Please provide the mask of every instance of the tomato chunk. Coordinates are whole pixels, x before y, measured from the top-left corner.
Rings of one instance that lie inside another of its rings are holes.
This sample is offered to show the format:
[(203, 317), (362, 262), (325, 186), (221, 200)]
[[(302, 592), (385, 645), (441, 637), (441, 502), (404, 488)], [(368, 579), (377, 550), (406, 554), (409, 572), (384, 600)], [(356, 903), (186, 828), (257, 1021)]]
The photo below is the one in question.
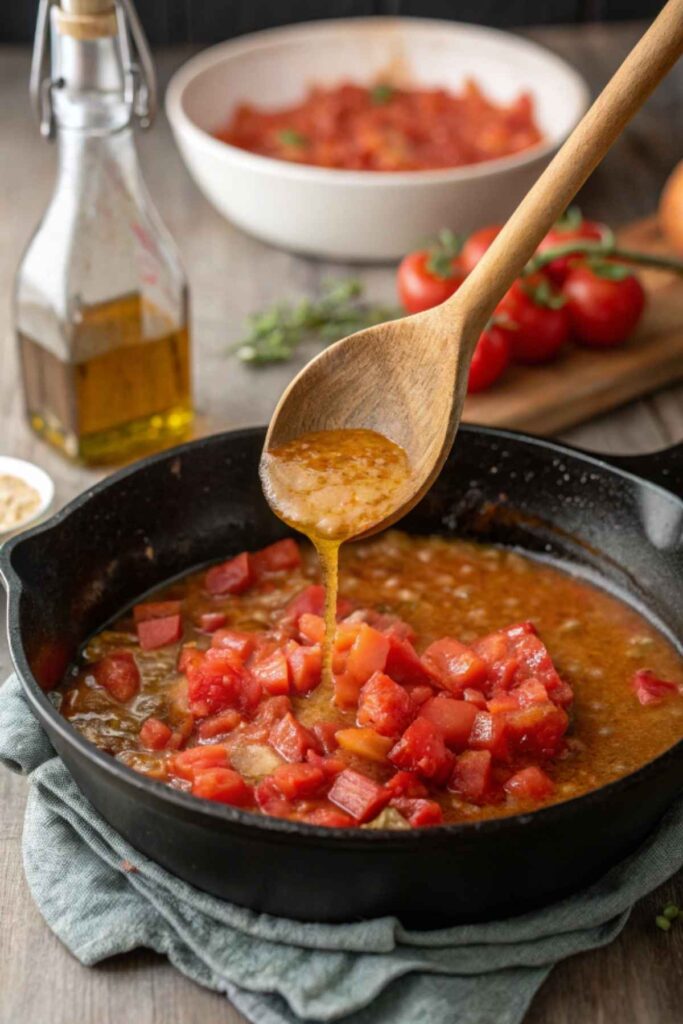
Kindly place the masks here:
[(556, 757), (564, 747), (564, 737), (569, 721), (566, 711), (548, 702), (541, 704), (534, 704), (515, 712), (511, 712), (505, 715), (508, 742), (516, 752), (542, 758)]
[(324, 620), (321, 616), (309, 613), (303, 613), (298, 620), (298, 628), (302, 640), (313, 645), (322, 644), (325, 638), (325, 625)]
[(409, 640), (392, 632), (388, 633), (389, 645), (384, 671), (396, 682), (403, 685), (408, 684), (413, 685), (428, 684), (432, 681), (429, 673)]
[(259, 808), (263, 813), (280, 818), (288, 818), (293, 815), (294, 807), (284, 796), (271, 777), (266, 777), (254, 788), (254, 797)]
[(401, 796), (415, 798), (427, 797), (428, 791), (417, 775), (412, 772), (406, 771), (399, 771), (389, 779), (385, 786), (396, 796)]
[(317, 722), (313, 727), (313, 731), (325, 753), (331, 753), (338, 748), (338, 744), (336, 737), (336, 733), (339, 729), (338, 724), (328, 721)]
[(631, 682), (631, 686), (637, 698), (641, 705), (658, 704), (663, 700), (680, 692), (679, 686), (675, 683), (657, 677), (651, 670), (641, 669), (636, 672)]
[(147, 620), (166, 617), (180, 614), (181, 610), (181, 600), (171, 600), (160, 602), (148, 602), (135, 605), (133, 609), (133, 615), (136, 625)]
[(227, 649), (210, 648), (204, 652), (197, 652), (197, 656), (188, 662), (185, 669), (188, 681), (188, 696), (190, 710), (199, 717), (214, 715), (230, 707), (235, 707), (239, 705), (242, 692), (242, 682), (245, 672), (240, 659), (235, 653)]
[(247, 590), (255, 581), (255, 577), (251, 557), (248, 552), (243, 552), (233, 558), (209, 569), (205, 577), (205, 586), (208, 592), (215, 595), (232, 594), (240, 594)]
[(448, 788), (459, 795), (465, 800), (472, 803), (484, 802), (491, 797), (493, 785), (492, 766), (492, 756), (489, 750), (467, 750), (459, 755), (456, 759), (454, 768)]
[(340, 748), (359, 757), (380, 763), (386, 763), (388, 753), (393, 744), (393, 739), (380, 734), (372, 728), (350, 728), (339, 730), (336, 734), (336, 739)]
[(553, 783), (546, 773), (536, 766), (530, 766), (515, 773), (506, 781), (503, 788), (510, 795), (522, 800), (540, 800), (544, 799), (552, 794), (554, 787)]
[(390, 791), (365, 775), (352, 769), (345, 769), (336, 778), (328, 795), (329, 800), (352, 817), (360, 824), (370, 821), (385, 807), (391, 796)]
[(389, 753), (389, 760), (398, 768), (419, 773), (424, 778), (443, 781), (452, 764), (452, 755), (447, 751), (442, 735), (431, 722), (424, 718), (417, 718), (408, 728)]
[(462, 700), (458, 700), (445, 695), (441, 695), (428, 700), (420, 709), (420, 716), (430, 721), (441, 733), (447, 746), (457, 750), (463, 750), (467, 745), (474, 721), (478, 713), (478, 709), (473, 703)]
[[(556, 703), (569, 704), (573, 696), (570, 689), (560, 678), (544, 645), (538, 636), (535, 627), (528, 621), (499, 631), (477, 641), (472, 647), (488, 666), (491, 693), (501, 690), (508, 690), (531, 678), (535, 679), (546, 687), (547, 692)], [(553, 691), (557, 691), (557, 701)]]
[(390, 645), (389, 638), (372, 627), (362, 623), (348, 654), (347, 671), (361, 683), (365, 683), (376, 672), (380, 672), (384, 669)]
[(432, 800), (419, 798), (415, 799), (411, 798), (399, 797), (391, 800), (391, 806), (396, 808), (413, 828), (436, 826), (442, 824), (444, 819), (442, 808), (436, 801)]
[(200, 627), (204, 632), (213, 633), (225, 626), (227, 619), (227, 614), (219, 612), (207, 612), (201, 614), (199, 620)]
[(301, 562), (300, 550), (295, 540), (291, 538), (286, 538), (262, 549), (251, 556), (254, 570), (257, 576), (267, 573), (277, 572), (298, 567)]
[(284, 610), (283, 617), (297, 623), (302, 615), (307, 614), (322, 617), (324, 612), (325, 593), (323, 585), (312, 584), (307, 587), (288, 602)]
[(257, 641), (257, 637), (253, 634), (230, 629), (219, 628), (214, 634), (211, 641), (211, 646), (215, 648), (225, 648), (234, 652), (242, 661), (246, 661), (250, 654), (254, 651)]
[(319, 750), (319, 744), (314, 734), (297, 720), (291, 712), (287, 712), (280, 721), (275, 723), (270, 732), (269, 741), (275, 750), (287, 761), (291, 763), (300, 762), (305, 760), (307, 749)]
[(140, 730), (140, 740), (143, 746), (150, 750), (160, 750), (165, 748), (172, 735), (172, 730), (165, 723), (154, 717), (149, 717), (143, 724)]
[(130, 651), (118, 651), (107, 655), (93, 666), (93, 673), (97, 683), (105, 688), (115, 700), (126, 702), (136, 695), (140, 691), (141, 677), (134, 656)]
[(344, 828), (353, 827), (357, 824), (352, 817), (332, 807), (325, 807), (323, 806), (304, 813), (301, 817), (302, 821), (315, 825), (329, 827)]
[(202, 798), (239, 807), (246, 807), (252, 805), (254, 801), (253, 790), (242, 778), (237, 771), (225, 767), (214, 767), (195, 771), (192, 786), (193, 795)]
[(295, 693), (300, 694), (305, 694), (310, 692), (318, 686), (321, 680), (322, 668), (322, 655), (320, 646), (302, 646), (291, 640), (287, 647), (287, 659), (292, 686)]
[(301, 798), (312, 797), (327, 785), (327, 777), (321, 768), (309, 763), (298, 763), (278, 766), (271, 778), (286, 798), (293, 800)]
[(252, 674), (262, 685), (266, 692), (274, 696), (288, 694), (290, 690), (290, 670), (287, 657), (283, 651), (279, 649), (253, 663), (250, 670)]
[(234, 730), (241, 722), (241, 716), (236, 710), (227, 710), (219, 714), (206, 719), (199, 724), (197, 729), (200, 739), (212, 739), (230, 732)]
[(391, 678), (380, 671), (376, 671), (360, 690), (357, 718), (357, 724), (370, 726), (383, 736), (396, 738), (404, 731), (416, 715), (417, 709), (409, 694)]
[(138, 639), (142, 648), (146, 650), (152, 650), (180, 641), (183, 633), (182, 620), (179, 614), (160, 618), (151, 618), (139, 622), (137, 626)]
[(336, 706), (344, 710), (350, 710), (356, 707), (358, 703), (361, 689), (363, 684), (354, 676), (349, 672), (345, 671), (334, 675), (334, 702)]
[(479, 688), (487, 681), (488, 671), (486, 664), (472, 649), (449, 637), (446, 637), (431, 644), (424, 653), (422, 659), (427, 668), (439, 685), (460, 697), (466, 688)]
[(477, 751), (489, 751), (495, 759), (504, 761), (508, 759), (510, 755), (507, 719), (506, 714), (492, 714), (487, 711), (478, 711), (474, 720), (468, 743), (471, 749)]
[(193, 780), (196, 772), (211, 768), (222, 766), (227, 766), (228, 760), (227, 749), (222, 745), (214, 744), (192, 747), (173, 755), (169, 762), (170, 770), (176, 775), (189, 781)]

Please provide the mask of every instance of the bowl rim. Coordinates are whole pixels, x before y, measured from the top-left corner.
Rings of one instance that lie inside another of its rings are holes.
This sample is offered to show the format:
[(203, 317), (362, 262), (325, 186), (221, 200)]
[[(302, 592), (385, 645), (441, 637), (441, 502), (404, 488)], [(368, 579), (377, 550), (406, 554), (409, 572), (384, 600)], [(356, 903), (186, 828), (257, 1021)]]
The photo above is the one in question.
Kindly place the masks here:
[[(0, 577), (6, 583), (8, 636), (12, 661), (24, 694), (41, 724), (46, 720), (64, 743), (113, 780), (137, 792), (139, 798), (161, 801), (169, 810), (226, 827), (254, 833), (275, 842), (295, 841), (326, 845), (386, 849), (395, 846), (427, 844), (434, 841), (450, 843), (484, 832), (495, 835), (539, 821), (549, 828), (567, 814), (567, 808), (588, 807), (607, 798), (612, 794), (633, 788), (658, 771), (661, 764), (683, 755), (683, 738), (632, 771), (597, 788), (535, 810), (492, 818), (446, 824), (426, 829), (402, 830), (328, 827), (279, 818), (197, 798), (186, 792), (173, 789), (164, 782), (142, 775), (105, 752), (88, 740), (62, 715), (35, 678), (28, 664), (19, 628), (19, 609), (23, 598), (24, 586), (11, 561), (16, 547), (53, 530), (94, 496), (144, 471), (152, 465), (192, 452), (230, 437), (236, 441), (265, 436), (265, 427), (248, 427), (212, 434), (145, 457), (91, 485), (43, 523), (13, 538), (0, 551)], [(499, 441), (503, 440), (581, 460), (590, 466), (662, 493), (683, 507), (683, 500), (660, 485), (610, 463), (607, 459), (558, 442), (511, 430), (463, 424), (459, 430)]]
[[(406, 186), (428, 187), (434, 185), (484, 179), (549, 158), (558, 148), (586, 111), (591, 101), (591, 92), (585, 78), (568, 62), (548, 48), (532, 40), (508, 31), (444, 19), (401, 16), (362, 16), (342, 19), (322, 19), (266, 29), (227, 40), (204, 49), (189, 58), (173, 74), (165, 91), (165, 111), (175, 135), (191, 138), (194, 145), (208, 154), (225, 158), (247, 170), (273, 174), (293, 181), (354, 188), (360, 186), (380, 188)], [(577, 98), (574, 118), (565, 132), (518, 153), (458, 167), (407, 171), (376, 171), (329, 168), (297, 163), (250, 152), (218, 139), (196, 124), (184, 109), (184, 98), (187, 90), (201, 74), (235, 57), (265, 48), (274, 47), (287, 38), (297, 36), (317, 36), (346, 30), (355, 32), (382, 26), (408, 31), (416, 29), (436, 30), (439, 34), (466, 33), (473, 37), (484, 37), (542, 56), (573, 81)]]

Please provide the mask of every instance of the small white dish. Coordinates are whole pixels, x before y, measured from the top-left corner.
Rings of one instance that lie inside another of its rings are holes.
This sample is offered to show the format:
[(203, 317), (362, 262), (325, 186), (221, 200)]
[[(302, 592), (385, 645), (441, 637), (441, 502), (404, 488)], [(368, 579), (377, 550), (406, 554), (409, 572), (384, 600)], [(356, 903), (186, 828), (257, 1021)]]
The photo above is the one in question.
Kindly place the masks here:
[(40, 499), (40, 503), (33, 512), (18, 524), (5, 532), (0, 526), (0, 545), (17, 534), (36, 524), (47, 515), (54, 498), (54, 484), (52, 478), (40, 467), (25, 460), (8, 456), (0, 455), (0, 476), (5, 475), (16, 477), (24, 481), (38, 493)]
[[(414, 18), (362, 18), (327, 21), (272, 29), (219, 44), (192, 58), (174, 74), (166, 95), (166, 111), (183, 158), (200, 189), (224, 216), (251, 234), (283, 248), (327, 258), (376, 261), (396, 259), (446, 226), (460, 233), (507, 218), (588, 107), (589, 93), (583, 78), (564, 61), (538, 45), (509, 33), (453, 22)], [(313, 84), (333, 85), (345, 80), (371, 84), (383, 75), (417, 86), (459, 90), (466, 78), (473, 77), (488, 96), (505, 103), (527, 90), (533, 97), (537, 121), (546, 141), (520, 154), (469, 166), (432, 171), (382, 172), (330, 169), (278, 160), (244, 151), (214, 138), (212, 133), (227, 123), (236, 104), (245, 101), (273, 109), (299, 101)]]

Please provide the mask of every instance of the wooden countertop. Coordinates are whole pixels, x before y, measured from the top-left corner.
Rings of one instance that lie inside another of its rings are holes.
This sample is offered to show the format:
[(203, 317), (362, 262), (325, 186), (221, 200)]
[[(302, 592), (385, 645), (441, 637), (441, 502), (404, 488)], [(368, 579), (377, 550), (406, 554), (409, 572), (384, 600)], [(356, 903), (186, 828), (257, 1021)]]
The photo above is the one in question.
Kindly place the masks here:
[[(254, 372), (225, 354), (247, 313), (279, 298), (309, 290), (330, 271), (343, 275), (349, 268), (327, 266), (271, 249), (245, 236), (224, 222), (195, 189), (175, 150), (164, 117), (140, 143), (145, 178), (164, 219), (179, 243), (192, 286), (197, 403), (209, 422), (240, 426), (266, 422), (281, 390), (299, 363)], [(180, 975), (162, 957), (137, 951), (88, 970), (79, 966), (46, 927), (28, 894), (21, 867), (21, 833), (27, 783), (6, 772), (0, 772), (0, 1024), (169, 1024), (238, 1024), (244, 1019), (220, 996), (201, 989)], [(66, 464), (34, 438), (24, 424), (10, 316), (11, 284), (20, 253), (46, 204), (54, 178), (54, 149), (41, 142), (28, 102), (29, 52), (23, 48), (1, 47), (0, 52), (0, 219), (0, 452), (34, 459), (55, 477), (58, 502), (63, 503), (95, 479), (95, 474)], [(524, 1024), (672, 1024), (681, 1020), (680, 980), (683, 975), (683, 925), (665, 935), (654, 926), (654, 916), (667, 901), (683, 902), (683, 876), (679, 876), (636, 907), (621, 937), (605, 949), (575, 957), (557, 966), (535, 1001)], [(683, 153), (680, 130), (683, 119), (683, 66), (678, 66), (654, 96), (583, 191), (580, 201), (585, 213), (618, 225), (653, 212), (664, 178)], [(683, 385), (631, 404), (562, 435), (570, 442), (603, 452), (647, 452), (683, 439)], [(574, 63), (597, 92), (632, 45), (642, 26), (623, 25), (542, 29), (526, 33)], [(393, 299), (393, 277), (389, 269), (373, 268), (360, 272), (374, 297)], [(174, 50), (155, 54), (162, 83), (190, 50)], [(4, 636), (0, 638), (0, 680), (10, 671)]]

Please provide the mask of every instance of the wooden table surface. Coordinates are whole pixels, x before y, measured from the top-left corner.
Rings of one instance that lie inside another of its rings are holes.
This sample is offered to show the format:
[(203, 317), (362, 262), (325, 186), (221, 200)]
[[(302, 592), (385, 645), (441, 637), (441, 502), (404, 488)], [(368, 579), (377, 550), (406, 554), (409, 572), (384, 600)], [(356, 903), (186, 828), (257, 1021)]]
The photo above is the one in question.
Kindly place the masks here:
[[(283, 386), (298, 367), (294, 364), (262, 371), (248, 370), (226, 354), (246, 313), (281, 297), (309, 292), (327, 272), (346, 273), (348, 268), (326, 266), (265, 247), (226, 224), (197, 192), (180, 162), (163, 116), (150, 134), (140, 140), (145, 176), (164, 219), (180, 244), (192, 286), (197, 403), (210, 425), (238, 426), (265, 422)], [(21, 868), (21, 832), (27, 783), (2, 771), (0, 787), (0, 1024), (162, 1024), (238, 1024), (242, 1019), (223, 997), (203, 990), (177, 973), (165, 960), (147, 952), (135, 952), (92, 969), (81, 968), (45, 926), (28, 893)], [(28, 51), (0, 47), (0, 363), (0, 453), (29, 457), (44, 466), (56, 480), (58, 502), (63, 503), (94, 479), (93, 474), (62, 462), (31, 435), (24, 424), (10, 316), (11, 283), (19, 255), (46, 203), (54, 176), (55, 151), (41, 141), (28, 105)], [(654, 927), (654, 916), (667, 900), (683, 901), (683, 877), (678, 877), (637, 906), (621, 937), (608, 948), (572, 958), (556, 968), (533, 1004), (525, 1024), (673, 1024), (683, 1019), (680, 982), (683, 975), (683, 925), (665, 935)], [(667, 173), (681, 156), (680, 127), (683, 122), (683, 66), (679, 66), (654, 96), (583, 191), (580, 201), (585, 212), (618, 225), (651, 212)], [(565, 439), (600, 452), (641, 452), (658, 449), (683, 438), (683, 387), (678, 385), (572, 430)], [(527, 33), (574, 63), (596, 91), (608, 78), (637, 37), (642, 25), (535, 30)], [(384, 267), (361, 271), (373, 296), (392, 299), (392, 272)], [(156, 55), (162, 82), (187, 53), (176, 51)], [(0, 679), (10, 670), (4, 637), (0, 641)]]

